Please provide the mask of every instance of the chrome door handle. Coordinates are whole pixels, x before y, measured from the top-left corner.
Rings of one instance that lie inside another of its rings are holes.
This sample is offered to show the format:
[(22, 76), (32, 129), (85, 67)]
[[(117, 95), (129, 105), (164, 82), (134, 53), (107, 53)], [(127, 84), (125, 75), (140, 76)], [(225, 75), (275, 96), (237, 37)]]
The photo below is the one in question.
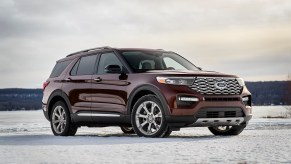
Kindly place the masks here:
[(94, 81), (99, 82), (101, 82), (103, 80), (99, 77), (98, 77), (94, 79)]
[(69, 82), (73, 79), (70, 78), (68, 78), (64, 80), (66, 81), (64, 82)]

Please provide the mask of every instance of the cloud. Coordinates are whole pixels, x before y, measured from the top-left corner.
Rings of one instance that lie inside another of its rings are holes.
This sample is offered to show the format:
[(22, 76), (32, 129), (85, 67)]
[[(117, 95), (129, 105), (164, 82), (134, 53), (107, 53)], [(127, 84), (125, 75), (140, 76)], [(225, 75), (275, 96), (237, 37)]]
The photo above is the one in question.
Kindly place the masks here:
[(284, 80), (286, 74), (291, 71), (290, 65), (291, 35), (291, 2), (287, 0), (267, 0), (263, 1), (257, 0), (228, 0), (224, 1), (216, 0), (207, 1), (192, 0), (178, 1), (172, 0), (150, 1), (136, 1), (100, 0), (96, 1), (66, 0), (37, 1), (29, 0), (2, 0), (0, 4), (0, 73), (6, 77), (0, 82), (0, 87), (41, 87), (42, 82), (48, 77), (55, 61), (72, 52), (93, 47), (107, 45), (119, 47), (136, 47), (161, 48), (178, 52), (196, 64), (206, 69), (238, 74), (249, 80)]

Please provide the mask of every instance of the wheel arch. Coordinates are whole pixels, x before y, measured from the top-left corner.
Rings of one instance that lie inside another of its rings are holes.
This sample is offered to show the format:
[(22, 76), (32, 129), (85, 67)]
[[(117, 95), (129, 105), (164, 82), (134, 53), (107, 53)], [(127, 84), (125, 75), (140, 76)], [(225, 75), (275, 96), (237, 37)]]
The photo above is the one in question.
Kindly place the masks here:
[(53, 92), (50, 96), (48, 100), (48, 104), (47, 102), (48, 106), (47, 105), (48, 112), (48, 116), (50, 120), (52, 108), (54, 104), (58, 101), (63, 101), (66, 105), (69, 110), (70, 114), (72, 113), (71, 106), (70, 102), (67, 96), (64, 92), (60, 90), (57, 90)]
[(129, 97), (128, 103), (127, 106), (127, 114), (130, 115), (132, 111), (133, 107), (137, 101), (137, 100), (143, 96), (151, 94), (155, 95), (161, 102), (163, 108), (166, 115), (169, 115), (170, 113), (169, 107), (166, 100), (164, 96), (161, 92), (156, 86), (147, 84), (146, 85), (142, 85), (135, 88), (131, 93)]

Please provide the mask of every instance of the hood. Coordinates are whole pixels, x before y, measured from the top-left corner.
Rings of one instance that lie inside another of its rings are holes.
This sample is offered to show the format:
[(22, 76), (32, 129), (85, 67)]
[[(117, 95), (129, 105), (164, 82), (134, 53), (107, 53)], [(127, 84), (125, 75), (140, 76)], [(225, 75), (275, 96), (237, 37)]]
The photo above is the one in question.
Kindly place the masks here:
[(237, 78), (239, 76), (234, 75), (221, 73), (212, 71), (203, 71), (183, 70), (150, 70), (143, 73), (146, 74), (154, 74), (166, 76), (190, 76), (188, 77), (196, 76), (213, 77), (233, 77)]

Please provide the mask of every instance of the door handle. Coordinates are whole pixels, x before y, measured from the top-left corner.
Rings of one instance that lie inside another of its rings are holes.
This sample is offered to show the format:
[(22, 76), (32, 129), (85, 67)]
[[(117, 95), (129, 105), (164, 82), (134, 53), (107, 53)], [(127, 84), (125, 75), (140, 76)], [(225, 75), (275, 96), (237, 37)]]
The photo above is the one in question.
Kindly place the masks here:
[(98, 77), (94, 79), (94, 81), (99, 82), (101, 82), (103, 80), (99, 77)]
[(64, 80), (66, 82), (70, 82), (72, 79), (70, 77)]

